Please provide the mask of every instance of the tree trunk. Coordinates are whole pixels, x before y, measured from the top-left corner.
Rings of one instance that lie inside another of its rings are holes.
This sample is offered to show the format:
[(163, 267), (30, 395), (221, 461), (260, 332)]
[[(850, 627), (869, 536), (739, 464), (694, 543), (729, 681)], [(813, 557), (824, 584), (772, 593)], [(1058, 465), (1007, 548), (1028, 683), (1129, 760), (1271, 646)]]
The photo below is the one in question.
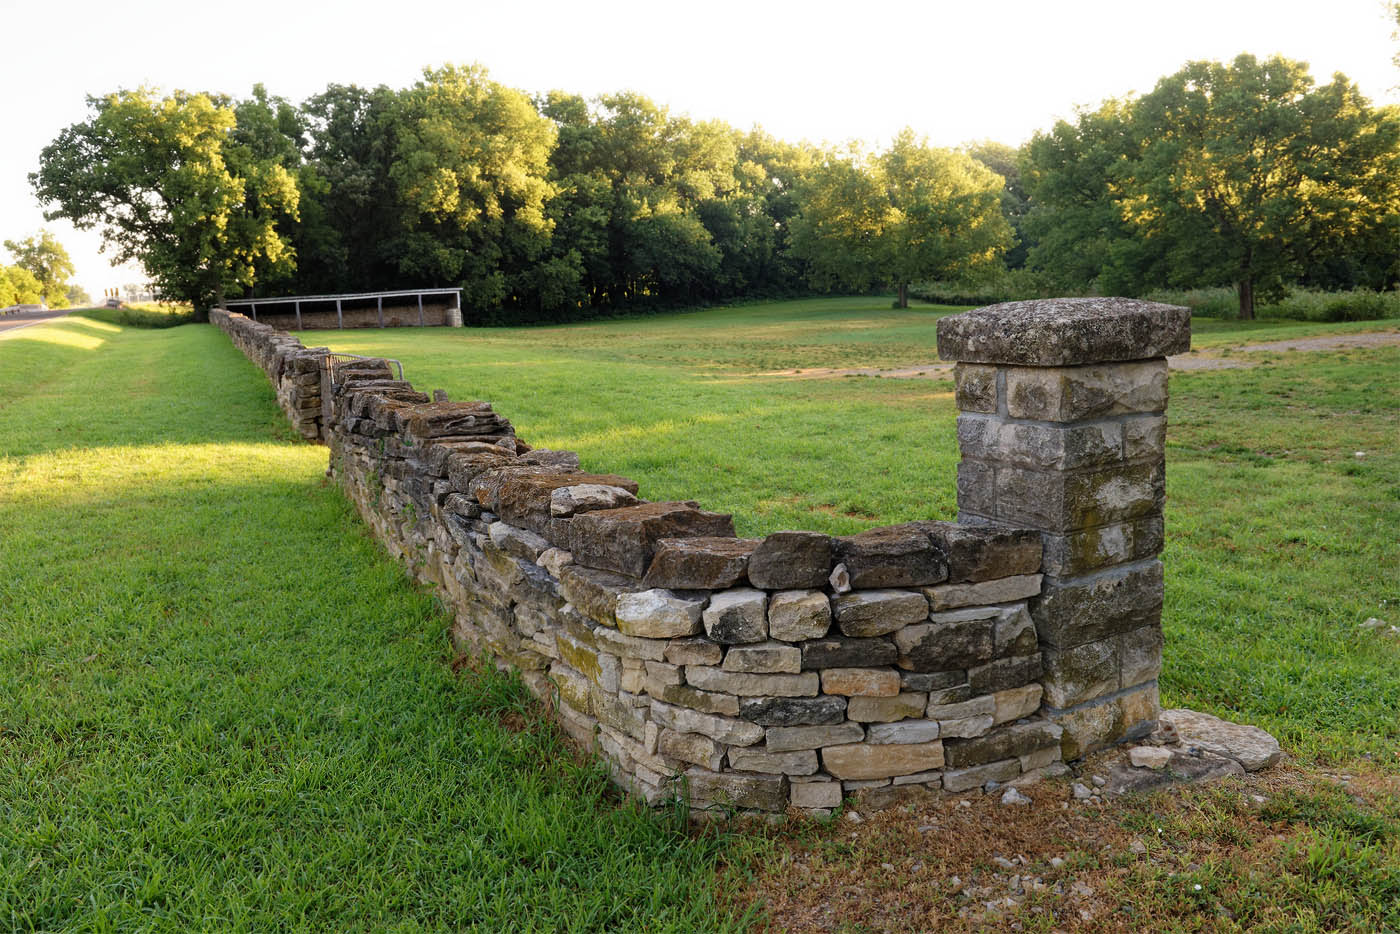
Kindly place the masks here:
[(907, 284), (902, 283), (897, 286), (898, 294), (898, 307), (902, 309), (908, 308), (908, 296), (907, 292), (908, 288)]
[(1255, 308), (1252, 276), (1245, 276), (1238, 284), (1239, 316), (1241, 320), (1253, 320)]

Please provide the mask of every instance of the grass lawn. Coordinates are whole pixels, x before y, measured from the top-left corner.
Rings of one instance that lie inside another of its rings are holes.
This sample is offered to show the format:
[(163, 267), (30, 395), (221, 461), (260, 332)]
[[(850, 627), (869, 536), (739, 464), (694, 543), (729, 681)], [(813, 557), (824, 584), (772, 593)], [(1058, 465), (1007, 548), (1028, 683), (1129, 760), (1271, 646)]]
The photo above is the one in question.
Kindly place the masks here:
[[(20, 929), (711, 930), (744, 926), (743, 912), (765, 911), (773, 929), (861, 931), (953, 929), (1376, 930), (1400, 927), (1400, 642), (1358, 628), (1371, 615), (1400, 624), (1400, 384), (1400, 347), (1236, 356), (1259, 366), (1173, 374), (1170, 435), (1164, 699), (1265, 726), (1284, 741), (1292, 766), (1258, 781), (1265, 806), (1234, 789), (1111, 805), (1092, 815), (1049, 786), (1023, 820), (1007, 821), (993, 798), (742, 838), (688, 837), (608, 795), (600, 772), (571, 758), (509, 678), (451, 671), (442, 615), (375, 546), (338, 492), (324, 485), (325, 450), (293, 440), (262, 376), (210, 327), (140, 331), (75, 317), (0, 340), (0, 766), (0, 924)], [(631, 474), (649, 498), (682, 498), (734, 512), (741, 535), (794, 527), (846, 532), (891, 521), (954, 515), (955, 417), (949, 380), (773, 375), (796, 368), (900, 367), (934, 363), (934, 307), (891, 312), (884, 301), (842, 299), (780, 303), (554, 328), (319, 332), (304, 343), (400, 358), (418, 387), (494, 401), (532, 444), (579, 450), (586, 468)], [(1199, 321), (1197, 344), (1218, 348), (1294, 336), (1398, 328), (1400, 321), (1339, 325)], [(1049, 888), (991, 923), (977, 908), (1007, 882), (992, 855), (1014, 856)], [(1343, 771), (1358, 777), (1344, 789), (1312, 782)]]
[(576, 762), (530, 705), (522, 687), (501, 675), (453, 674), (441, 609), (370, 541), (345, 499), (323, 481), (326, 450), (292, 438), (262, 376), (211, 326), (136, 331), (76, 316), (0, 340), (0, 930), (88, 931), (453, 930), (717, 930), (731, 926), (717, 910), (711, 885), (720, 842), (677, 835), (665, 819), (616, 802), (598, 768)]

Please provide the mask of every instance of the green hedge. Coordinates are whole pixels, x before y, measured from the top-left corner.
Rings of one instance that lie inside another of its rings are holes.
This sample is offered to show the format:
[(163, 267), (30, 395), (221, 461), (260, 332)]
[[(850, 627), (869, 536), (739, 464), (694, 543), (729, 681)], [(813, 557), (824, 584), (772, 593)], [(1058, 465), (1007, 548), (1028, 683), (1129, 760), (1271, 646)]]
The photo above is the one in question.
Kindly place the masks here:
[(194, 309), (188, 305), (139, 304), (118, 308), (91, 308), (77, 309), (74, 313), (99, 321), (124, 326), (146, 328), (167, 328), (192, 322), (196, 319)]

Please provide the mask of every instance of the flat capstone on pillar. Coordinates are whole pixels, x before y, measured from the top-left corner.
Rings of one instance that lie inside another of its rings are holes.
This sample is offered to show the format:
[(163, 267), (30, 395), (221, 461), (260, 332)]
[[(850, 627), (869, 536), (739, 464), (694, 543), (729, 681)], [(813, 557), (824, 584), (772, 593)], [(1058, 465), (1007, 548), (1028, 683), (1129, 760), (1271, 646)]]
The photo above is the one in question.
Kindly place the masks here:
[(1139, 738), (1155, 729), (1159, 708), (1157, 684), (1162, 646), (1164, 460), (1168, 374), (1166, 356), (1190, 349), (1190, 312), (1187, 308), (1124, 298), (1063, 298), (999, 304), (938, 321), (939, 356), (955, 362), (960, 452), (957, 489), (960, 522), (1037, 529), (1044, 542), (1043, 590), (1030, 604), (1044, 660), (1044, 714), (1062, 726), (1064, 758), (1073, 759), (1114, 742)]

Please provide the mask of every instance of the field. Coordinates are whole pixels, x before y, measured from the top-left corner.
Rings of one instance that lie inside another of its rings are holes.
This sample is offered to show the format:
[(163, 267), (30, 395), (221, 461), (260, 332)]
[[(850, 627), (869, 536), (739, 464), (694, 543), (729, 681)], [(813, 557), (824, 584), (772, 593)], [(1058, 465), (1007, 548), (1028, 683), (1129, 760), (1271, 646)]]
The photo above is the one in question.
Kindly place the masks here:
[[(508, 678), (452, 668), (441, 613), (370, 541), (341, 496), (324, 483), (325, 450), (292, 440), (262, 376), (210, 327), (139, 330), (76, 317), (1, 340), (0, 347), (0, 720), (0, 923), (17, 929), (712, 930), (746, 927), (750, 910), (778, 929), (901, 930), (981, 924), (956, 913), (976, 901), (945, 883), (996, 877), (987, 852), (1020, 853), (1048, 881), (1092, 883), (1066, 916), (1048, 893), (1014, 916), (1024, 929), (1382, 929), (1400, 924), (1400, 641), (1358, 626), (1371, 616), (1400, 624), (1399, 345), (1312, 352), (1239, 352), (1239, 345), (1299, 336), (1397, 330), (1400, 323), (1197, 322), (1197, 348), (1248, 367), (1174, 373), (1170, 414), (1165, 703), (1192, 706), (1269, 728), (1291, 753), (1287, 769), (1260, 784), (1264, 807), (1229, 789), (1152, 804), (1116, 804), (1094, 823), (1047, 811), (1044, 823), (1002, 828), (994, 804), (740, 837), (677, 834), (672, 814), (646, 815), (610, 796), (597, 768), (573, 758)], [(955, 416), (947, 372), (900, 380), (839, 371), (933, 365), (936, 307), (891, 312), (883, 302), (826, 299), (554, 328), (309, 332), (303, 342), (399, 358), (418, 387), (493, 401), (531, 444), (579, 450), (585, 467), (633, 475), (649, 498), (682, 498), (734, 513), (741, 535), (795, 527), (844, 532), (908, 518), (954, 516)], [(1128, 858), (1128, 843), (1146, 838), (1151, 859)], [(1354, 776), (1345, 793), (1327, 776)]]

